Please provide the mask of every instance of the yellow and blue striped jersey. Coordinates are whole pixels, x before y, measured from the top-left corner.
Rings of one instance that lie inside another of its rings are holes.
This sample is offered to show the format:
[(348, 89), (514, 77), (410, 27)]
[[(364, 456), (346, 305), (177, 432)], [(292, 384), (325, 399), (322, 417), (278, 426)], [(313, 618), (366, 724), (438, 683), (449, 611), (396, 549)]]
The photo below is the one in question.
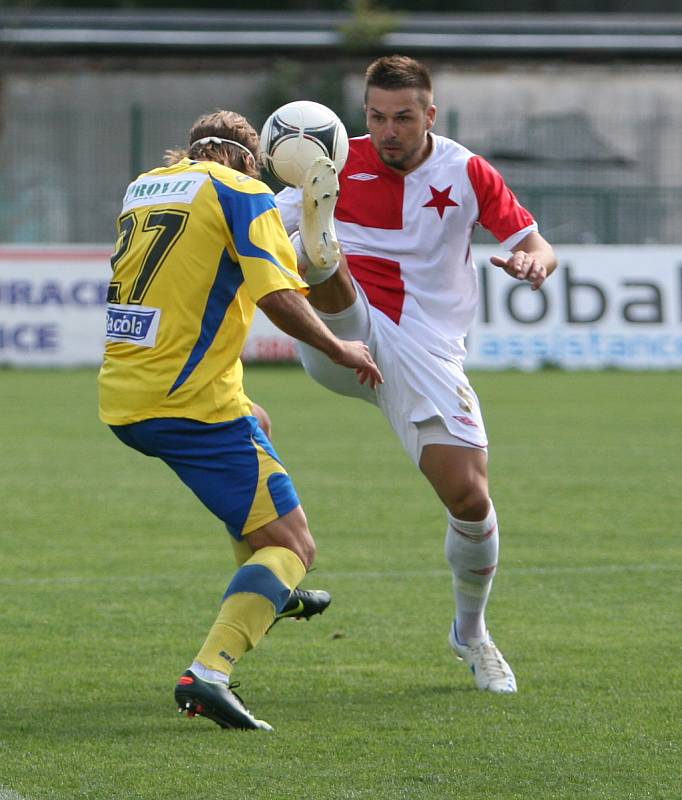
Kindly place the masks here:
[(108, 293), (106, 348), (99, 376), (100, 417), (106, 424), (121, 425), (156, 417), (183, 417), (210, 423), (224, 421), (251, 413), (251, 403), (243, 391), (240, 356), (255, 312), (255, 302), (271, 292), (286, 289), (307, 290), (296, 269), (296, 257), (275, 204), (272, 191), (263, 183), (215, 162), (185, 160), (141, 175), (129, 185), (118, 221), (118, 239), (112, 259), (113, 274)]

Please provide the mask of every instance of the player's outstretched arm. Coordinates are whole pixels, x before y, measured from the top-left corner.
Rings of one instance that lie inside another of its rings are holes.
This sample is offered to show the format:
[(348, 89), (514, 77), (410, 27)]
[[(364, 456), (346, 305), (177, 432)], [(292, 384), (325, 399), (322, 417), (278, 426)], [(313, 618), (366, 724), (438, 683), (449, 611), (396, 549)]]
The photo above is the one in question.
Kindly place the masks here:
[(552, 246), (537, 232), (530, 232), (513, 250), (513, 254), (508, 260), (494, 256), (489, 259), (492, 264), (503, 269), (511, 276), (519, 280), (530, 282), (533, 290), (537, 290), (548, 276), (553, 272), (557, 265), (557, 260)]
[(369, 382), (372, 388), (383, 382), (383, 377), (371, 356), (368, 347), (361, 341), (346, 341), (337, 338), (316, 315), (307, 301), (300, 293), (294, 290), (285, 289), (267, 294), (258, 301), (258, 306), (279, 329), (291, 336), (325, 353), (333, 362), (356, 371), (360, 383)]

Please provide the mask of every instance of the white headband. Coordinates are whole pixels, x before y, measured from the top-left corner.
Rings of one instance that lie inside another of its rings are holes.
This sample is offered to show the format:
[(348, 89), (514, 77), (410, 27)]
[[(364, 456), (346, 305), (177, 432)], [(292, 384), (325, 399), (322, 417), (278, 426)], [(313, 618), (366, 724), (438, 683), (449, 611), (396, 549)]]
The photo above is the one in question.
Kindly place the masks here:
[(207, 136), (193, 142), (189, 146), (190, 152), (195, 145), (214, 143), (215, 144), (227, 143), (234, 145), (245, 151), (249, 155), (253, 157), (252, 152), (244, 145), (236, 141), (215, 136)]

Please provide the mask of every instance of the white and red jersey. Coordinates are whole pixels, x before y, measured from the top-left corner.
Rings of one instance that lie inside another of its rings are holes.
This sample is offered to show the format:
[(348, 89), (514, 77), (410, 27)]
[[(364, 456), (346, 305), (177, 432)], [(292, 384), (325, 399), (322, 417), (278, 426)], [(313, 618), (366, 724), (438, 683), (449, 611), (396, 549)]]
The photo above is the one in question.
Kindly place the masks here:
[[(371, 305), (383, 312), (409, 336), (436, 355), (461, 362), (465, 354), (463, 339), (472, 321), (478, 297), (477, 277), (470, 246), (474, 224), (482, 224), (509, 250), (538, 227), (531, 215), (521, 206), (500, 175), (486, 160), (450, 139), (430, 134), (433, 146), (430, 156), (411, 173), (403, 176), (382, 162), (368, 135), (351, 139), (348, 160), (340, 176), (340, 194), (335, 213), (336, 233), (354, 277), (363, 288)], [(297, 229), (300, 212), (300, 190), (285, 190), (276, 197), (287, 229)]]

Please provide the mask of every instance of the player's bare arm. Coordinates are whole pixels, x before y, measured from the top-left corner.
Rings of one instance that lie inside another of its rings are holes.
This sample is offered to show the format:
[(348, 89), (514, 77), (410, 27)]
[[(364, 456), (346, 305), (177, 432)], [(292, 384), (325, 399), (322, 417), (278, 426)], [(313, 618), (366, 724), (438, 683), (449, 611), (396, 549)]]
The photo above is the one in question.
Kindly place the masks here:
[(322, 323), (304, 297), (298, 291), (286, 289), (269, 293), (258, 301), (258, 306), (279, 329), (291, 336), (321, 351), (335, 363), (348, 368), (355, 369), (360, 383), (368, 382), (373, 389), (384, 380), (381, 373), (371, 357), (368, 347), (362, 341), (347, 341), (339, 339)]
[(531, 232), (513, 249), (513, 253), (509, 260), (494, 256), (489, 259), (492, 264), (503, 269), (511, 276), (518, 280), (530, 282), (532, 290), (537, 290), (555, 269), (557, 265), (557, 260), (552, 246), (537, 232)]
[(256, 403), (252, 403), (252, 413), (257, 419), (259, 424), (268, 437), (268, 438), (272, 438), (272, 427), (271, 420), (265, 409)]

